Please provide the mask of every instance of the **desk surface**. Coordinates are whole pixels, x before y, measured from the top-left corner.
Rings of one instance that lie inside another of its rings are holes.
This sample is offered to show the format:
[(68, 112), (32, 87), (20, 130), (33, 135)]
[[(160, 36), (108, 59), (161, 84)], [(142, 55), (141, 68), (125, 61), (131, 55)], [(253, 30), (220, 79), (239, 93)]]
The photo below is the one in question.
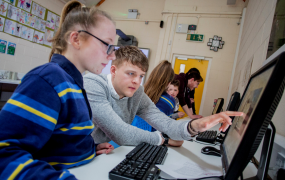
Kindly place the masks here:
[[(126, 157), (124, 156), (134, 148), (133, 146), (121, 146), (113, 151), (112, 153), (107, 155), (105, 154), (95, 157), (93, 161), (88, 164), (81, 166), (69, 169), (72, 174), (73, 174), (80, 180), (98, 179), (107, 180), (109, 171), (110, 171)], [(185, 141), (181, 147), (168, 147), (168, 154), (164, 163), (165, 164), (171, 164), (180, 160), (185, 160), (186, 157), (191, 161), (195, 162), (203, 167), (211, 169), (222, 169), (222, 165), (220, 157), (205, 155), (201, 153), (201, 149), (207, 145), (200, 144), (195, 142)], [(245, 178), (251, 177), (256, 174), (257, 170), (253, 164), (249, 163), (243, 174)], [(219, 149), (219, 147), (217, 144), (216, 148)], [(219, 127), (215, 127), (215, 129)]]

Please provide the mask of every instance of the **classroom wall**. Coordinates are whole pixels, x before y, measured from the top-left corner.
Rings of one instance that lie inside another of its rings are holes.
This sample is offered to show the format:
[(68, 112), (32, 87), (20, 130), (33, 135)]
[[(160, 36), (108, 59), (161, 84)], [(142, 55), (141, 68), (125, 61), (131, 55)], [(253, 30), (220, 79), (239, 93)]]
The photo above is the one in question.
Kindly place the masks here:
[[(231, 92), (237, 91), (242, 93), (246, 87), (245, 75), (249, 70), (251, 75), (252, 74), (262, 67), (263, 62), (266, 60), (266, 57), (269, 40), (276, 4), (276, 0), (252, 0), (248, 2), (247, 7), (243, 32), (241, 40), (240, 49), (238, 56), (233, 85)], [(284, 94), (275, 113), (272, 120), (275, 125), (278, 134), (285, 136), (285, 121), (284, 119), (285, 115), (284, 111), (285, 103), (285, 97)], [(252, 67), (248, 69), (248, 67), (248, 66), (252, 60)]]
[[(233, 65), (240, 27), (237, 23), (240, 22), (242, 11), (245, 4), (242, 0), (237, 0), (236, 5), (228, 6), (226, 0), (205, 0), (201, 1), (189, 0), (177, 0), (179, 1), (165, 0), (164, 13), (162, 18), (165, 23), (165, 28), (161, 29), (155, 61), (157, 65), (161, 60), (166, 59), (173, 63), (174, 63), (174, 56), (178, 55), (199, 56), (203, 56), (211, 59), (211, 65), (209, 69), (209, 74), (208, 81), (205, 85), (204, 90), (204, 96), (200, 110), (201, 114), (204, 116), (211, 115), (213, 108), (214, 99), (223, 98), (226, 100), (228, 92)], [(196, 34), (205, 34), (205, 39), (203, 43), (191, 42), (186, 41), (186, 34), (175, 33), (176, 26), (181, 23), (182, 24), (196, 24), (197, 26)], [(219, 49), (218, 52), (211, 51), (207, 45), (209, 38), (213, 38), (214, 34), (220, 36), (225, 43), (223, 49)], [(206, 76), (202, 78), (206, 81)]]
[[(48, 62), (49, 54), (51, 50), (52, 49), (23, 39), (17, 38), (8, 34), (1, 32), (0, 33), (0, 39), (1, 39), (15, 43), (16, 43), (16, 47), (15, 56), (0, 53), (0, 70), (6, 70), (23, 73), (26, 73), (32, 69), (38, 66)], [(56, 13), (60, 15), (62, 9), (64, 5), (63, 3), (57, 0), (34, 0), (35, 2)]]
[[(116, 28), (121, 30), (127, 35), (132, 35), (136, 37), (138, 41), (138, 47), (145, 48), (150, 48), (150, 58), (149, 56), (150, 67), (148, 72), (146, 76), (150, 73), (155, 66), (155, 59), (157, 51), (158, 41), (159, 36), (160, 32), (160, 27), (159, 27), (162, 16), (161, 13), (163, 11), (165, 0), (121, 0), (107, 0), (103, 4), (99, 6), (99, 9), (103, 10), (110, 14), (114, 20), (116, 24)], [(138, 9), (139, 14), (137, 19), (133, 20), (127, 19), (128, 13), (128, 9)], [(115, 44), (117, 44), (117, 41), (120, 36), (116, 36)], [(145, 25), (145, 21), (149, 21), (149, 23)]]

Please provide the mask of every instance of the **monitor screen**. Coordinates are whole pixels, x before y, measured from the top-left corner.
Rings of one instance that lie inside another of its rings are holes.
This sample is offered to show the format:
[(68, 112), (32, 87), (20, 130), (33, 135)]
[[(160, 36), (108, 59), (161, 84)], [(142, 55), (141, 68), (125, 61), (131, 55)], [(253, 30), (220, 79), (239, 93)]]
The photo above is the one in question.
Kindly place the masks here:
[(246, 115), (243, 117), (236, 117), (230, 129), (224, 142), (225, 151), (227, 155), (227, 160), (229, 164), (230, 164), (235, 153), (238, 147), (251, 119), (252, 112), (254, 111), (262, 93), (272, 72), (273, 68), (274, 67), (271, 67), (261, 74), (252, 79), (249, 84), (246, 92), (238, 110), (240, 112), (242, 112)]
[(235, 117), (235, 118), (221, 147), (222, 161), (225, 179), (225, 180), (236, 179), (240, 176), (242, 172), (249, 162), (255, 153), (265, 133), (277, 107), (279, 103), (283, 93), (285, 85), (285, 73), (284, 69), (285, 65), (285, 53), (282, 53), (272, 61), (252, 75), (247, 85), (242, 97), (241, 102), (237, 110), (244, 113), (244, 115), (240, 117)]
[[(112, 62), (113, 61), (109, 61), (109, 62), (103, 70), (102, 69), (102, 74), (106, 74), (106, 75), (110, 74), (110, 69)], [(138, 48), (147, 56), (145, 57), (149, 58), (149, 55), (150, 49), (144, 48)], [(121, 47), (117, 46), (115, 48), (116, 50), (120, 48)], [(144, 82), (144, 77), (141, 83), (142, 86)]]

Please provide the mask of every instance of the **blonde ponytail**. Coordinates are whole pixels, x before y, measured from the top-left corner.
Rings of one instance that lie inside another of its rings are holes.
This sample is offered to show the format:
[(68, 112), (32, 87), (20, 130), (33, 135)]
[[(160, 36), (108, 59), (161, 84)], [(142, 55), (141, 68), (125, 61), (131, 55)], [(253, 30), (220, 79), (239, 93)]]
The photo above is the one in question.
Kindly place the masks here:
[(52, 49), (49, 57), (49, 61), (51, 61), (52, 56), (56, 53), (61, 54), (66, 50), (67, 46), (67, 42), (66, 40), (76, 25), (80, 25), (83, 30), (88, 30), (89, 27), (96, 27), (98, 21), (100, 17), (105, 17), (113, 22), (111, 17), (106, 13), (104, 11), (98, 10), (94, 6), (91, 8), (86, 7), (78, 1), (76, 0), (72, 0), (65, 5), (62, 11), (61, 16), (59, 27), (59, 28), (54, 36), (50, 41), (51, 43), (52, 41)]

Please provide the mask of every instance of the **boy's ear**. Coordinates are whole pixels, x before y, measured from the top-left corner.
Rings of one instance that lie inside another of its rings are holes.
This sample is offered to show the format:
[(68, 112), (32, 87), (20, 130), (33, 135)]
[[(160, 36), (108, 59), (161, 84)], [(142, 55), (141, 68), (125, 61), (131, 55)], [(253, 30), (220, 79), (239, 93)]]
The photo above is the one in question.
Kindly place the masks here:
[(115, 75), (117, 68), (115, 65), (112, 65), (110, 68), (110, 72), (112, 76)]

